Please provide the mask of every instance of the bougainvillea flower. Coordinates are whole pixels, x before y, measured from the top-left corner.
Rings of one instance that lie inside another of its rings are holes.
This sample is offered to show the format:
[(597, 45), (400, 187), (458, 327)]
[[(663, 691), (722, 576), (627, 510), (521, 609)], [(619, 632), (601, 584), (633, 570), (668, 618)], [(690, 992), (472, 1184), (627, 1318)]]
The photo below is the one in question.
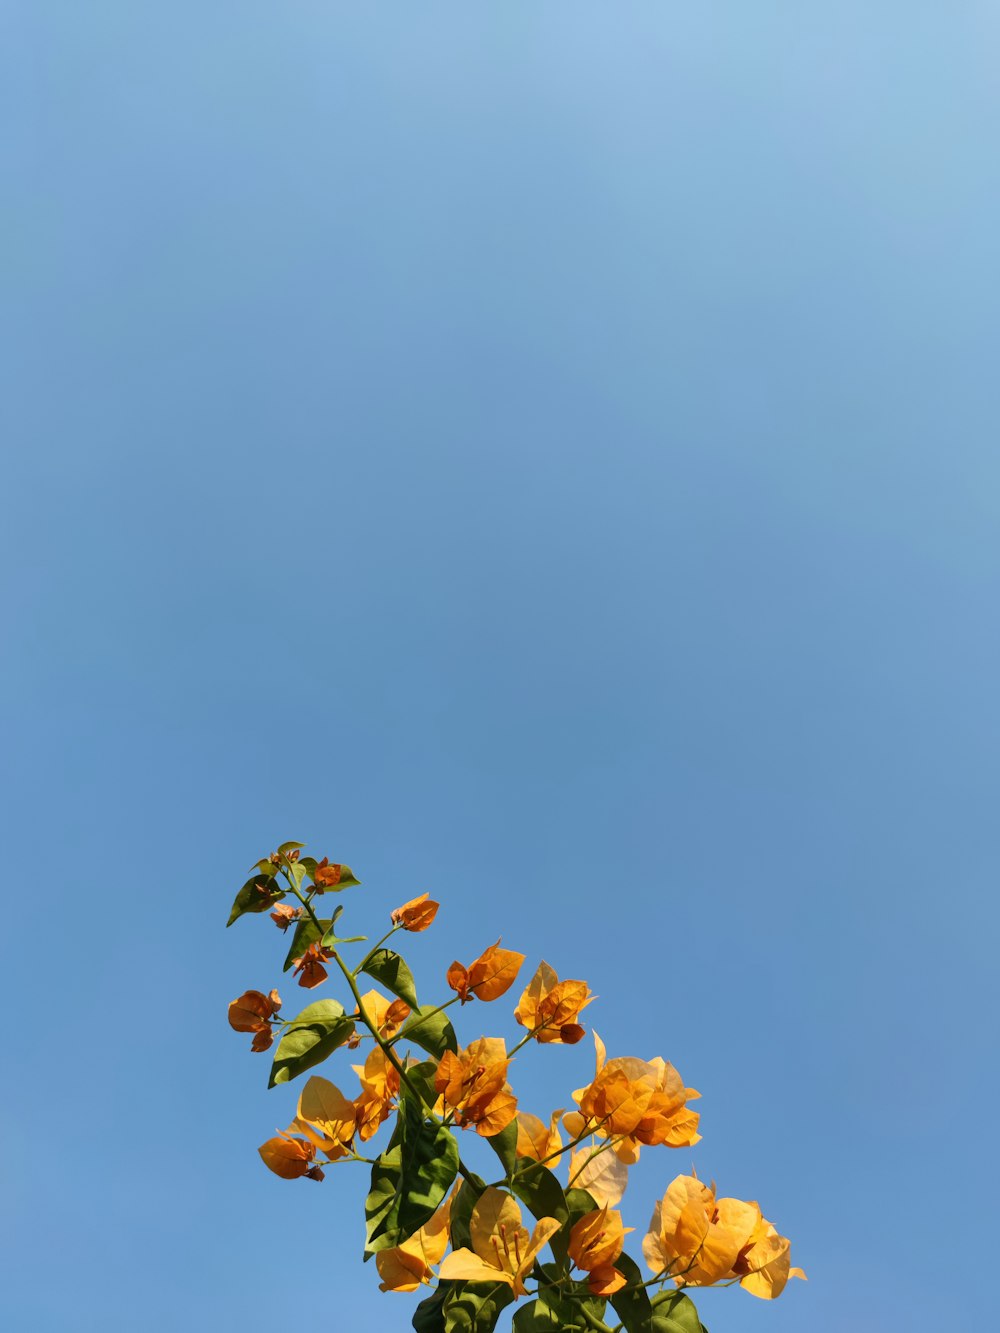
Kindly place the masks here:
[(358, 1137), (363, 1141), (370, 1139), (390, 1115), (399, 1091), (400, 1081), (399, 1072), (387, 1058), (380, 1047), (376, 1047), (369, 1053), (364, 1066), (352, 1066), (361, 1081), (362, 1091), (354, 1101)]
[(563, 1107), (552, 1113), (548, 1127), (537, 1117), (529, 1113), (518, 1111), (516, 1116), (517, 1124), (517, 1133), (516, 1156), (527, 1157), (539, 1162), (549, 1161), (553, 1170), (560, 1159), (558, 1155), (563, 1145), (558, 1126), (563, 1112)]
[(298, 919), (302, 911), (301, 907), (294, 907), (284, 903), (279, 903), (270, 914), (271, 919), (283, 932), (287, 931), (289, 925)]
[(561, 1229), (559, 1221), (550, 1217), (541, 1218), (530, 1235), (523, 1225), (520, 1209), (512, 1196), (489, 1186), (480, 1197), (471, 1214), (469, 1226), (472, 1249), (460, 1248), (447, 1256), (441, 1266), (440, 1277), (443, 1281), (504, 1282), (512, 1288), (515, 1299), (525, 1294), (524, 1279), (530, 1272), (536, 1257), (551, 1237)]
[(435, 1076), (435, 1088), (442, 1096), (445, 1106), (456, 1113), (456, 1122), (462, 1129), (472, 1125), (481, 1136), (492, 1136), (504, 1129), (516, 1117), (517, 1103), (506, 1080), (509, 1061), (503, 1039), (482, 1037), (457, 1054), (446, 1050), (440, 1061)]
[(505, 993), (515, 981), (525, 956), (513, 951), (501, 949), (499, 939), (496, 944), (488, 948), (467, 968), (456, 961), (449, 967), (446, 977), (448, 985), (458, 993), (463, 1004), (473, 997), (486, 1001), (495, 1000)]
[(434, 1268), (442, 1259), (448, 1246), (450, 1213), (452, 1204), (459, 1187), (456, 1187), (428, 1222), (398, 1247), (380, 1251), (376, 1256), (376, 1266), (382, 1281), (379, 1286), (382, 1291), (412, 1291), (434, 1278)]
[(328, 888), (336, 886), (340, 881), (343, 869), (342, 864), (331, 864), (325, 856), (316, 866), (313, 876), (313, 881), (318, 891), (322, 893)]
[(542, 961), (528, 986), (521, 996), (515, 1014), (516, 1021), (529, 1030), (539, 1043), (575, 1044), (585, 1035), (585, 1031), (578, 1021), (580, 1013), (593, 998), (586, 983), (578, 980), (567, 980), (560, 982), (556, 973), (546, 962)]
[(323, 964), (333, 956), (331, 951), (322, 947), (321, 943), (317, 941), (309, 946), (301, 956), (293, 960), (295, 974), (299, 976), (299, 985), (306, 988), (314, 988), (327, 979), (328, 975), (327, 971)]
[(622, 1252), (624, 1236), (634, 1228), (624, 1228), (620, 1214), (605, 1206), (587, 1214), (576, 1222), (570, 1233), (568, 1253), (575, 1266), (588, 1273), (588, 1286), (595, 1295), (608, 1296), (625, 1285), (627, 1279), (614, 1266), (614, 1262)]
[(571, 1187), (587, 1190), (599, 1206), (614, 1207), (621, 1201), (628, 1183), (628, 1166), (612, 1151), (607, 1143), (595, 1145), (592, 1139), (591, 1145), (574, 1151), (570, 1159), (569, 1174), (569, 1183)]
[(655, 1207), (649, 1231), (643, 1242), (643, 1253), (649, 1267), (656, 1273), (669, 1272), (678, 1285), (706, 1286), (725, 1280), (739, 1280), (751, 1293), (769, 1299), (779, 1295), (789, 1276), (805, 1277), (801, 1270), (790, 1268), (790, 1242), (763, 1218), (758, 1203), (729, 1198), (717, 1199), (714, 1186), (706, 1185), (694, 1176), (677, 1176)]
[(311, 1076), (300, 1094), (293, 1129), (303, 1135), (332, 1161), (347, 1155), (350, 1151), (357, 1124), (357, 1107), (334, 1084), (319, 1076)]
[(801, 1268), (790, 1266), (790, 1240), (780, 1236), (774, 1226), (761, 1217), (747, 1246), (740, 1252), (733, 1266), (733, 1272), (740, 1276), (740, 1285), (752, 1294), (764, 1299), (773, 1299), (780, 1295), (790, 1277), (796, 1277), (806, 1281), (806, 1275)]
[(563, 1123), (575, 1138), (589, 1130), (601, 1137), (617, 1139), (613, 1150), (629, 1166), (638, 1160), (640, 1145), (691, 1146), (701, 1140), (697, 1130), (699, 1115), (686, 1105), (701, 1095), (696, 1090), (687, 1088), (673, 1066), (659, 1057), (647, 1062), (633, 1057), (621, 1057), (605, 1062), (605, 1046), (595, 1032), (597, 1063), (595, 1078), (588, 1088), (578, 1090), (572, 1094), (581, 1111), (567, 1115)]
[(257, 1149), (265, 1165), (274, 1173), (284, 1179), (292, 1179), (305, 1176), (315, 1179), (323, 1179), (321, 1169), (313, 1166), (316, 1149), (314, 1144), (305, 1139), (294, 1137), (280, 1130), (278, 1136), (270, 1139)]
[[(383, 1038), (388, 1039), (394, 1036), (411, 1013), (410, 1005), (400, 999), (389, 1000), (373, 988), (361, 997), (361, 1002), (365, 1012)], [(355, 1011), (354, 1017), (360, 1017), (359, 1011)]]
[(391, 921), (406, 930), (414, 933), (424, 931), (432, 924), (440, 907), (439, 903), (429, 898), (429, 894), (425, 893), (416, 898), (408, 901), (391, 913)]
[(267, 1050), (273, 1044), (273, 1032), (271, 1020), (281, 1007), (282, 1001), (277, 991), (273, 990), (267, 995), (251, 989), (232, 1002), (228, 1009), (228, 1021), (235, 1031), (255, 1033), (250, 1050), (260, 1053)]

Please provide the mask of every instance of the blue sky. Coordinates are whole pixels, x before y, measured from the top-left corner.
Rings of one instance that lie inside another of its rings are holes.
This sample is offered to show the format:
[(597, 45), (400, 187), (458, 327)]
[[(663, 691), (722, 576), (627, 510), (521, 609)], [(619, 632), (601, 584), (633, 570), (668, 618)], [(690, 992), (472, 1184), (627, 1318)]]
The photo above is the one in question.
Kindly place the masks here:
[[(285, 1184), (262, 1169), (255, 1147), (290, 1116), (291, 1092), (265, 1092), (266, 1064), (225, 1026), (231, 997), (277, 980), (281, 943), (265, 918), (222, 927), (247, 865), (285, 837), (352, 864), (362, 879), (346, 919), (362, 927), (424, 889), (445, 904), (433, 930), (412, 944), (424, 982), (496, 939), (590, 982), (601, 998), (587, 1013), (614, 1053), (667, 1056), (703, 1094), (698, 1169), (727, 1193), (759, 1199), (811, 1276), (772, 1306), (733, 1290), (700, 1298), (711, 1333), (915, 1333), (986, 1326), (995, 1192), (998, 676), (997, 243), (1000, 18), (991, 3), (544, 3), (379, 5), (34, 0), (0, 5), (3, 177), (4, 697), (7, 1033), (0, 1314), (16, 1333), (285, 1329), (299, 1323), (407, 1329), (410, 1307), (358, 1263), (361, 1176)], [(524, 1105), (544, 1113), (587, 1077), (590, 1047), (523, 1054), (516, 1076)], [(646, 1153), (626, 1199), (627, 1222), (644, 1228), (653, 1199), (693, 1155)], [(465, 1036), (513, 1030), (502, 1003), (466, 1016)]]

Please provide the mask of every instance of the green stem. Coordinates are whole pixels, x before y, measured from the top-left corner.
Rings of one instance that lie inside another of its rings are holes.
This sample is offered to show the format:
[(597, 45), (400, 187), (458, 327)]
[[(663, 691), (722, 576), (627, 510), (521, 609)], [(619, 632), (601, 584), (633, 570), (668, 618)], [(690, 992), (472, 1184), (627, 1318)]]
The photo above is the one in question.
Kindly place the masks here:
[(387, 933), (376, 943), (356, 966), (352, 970), (352, 975), (356, 976), (362, 970), (372, 957), (384, 944), (400, 927), (400, 923), (395, 923)]

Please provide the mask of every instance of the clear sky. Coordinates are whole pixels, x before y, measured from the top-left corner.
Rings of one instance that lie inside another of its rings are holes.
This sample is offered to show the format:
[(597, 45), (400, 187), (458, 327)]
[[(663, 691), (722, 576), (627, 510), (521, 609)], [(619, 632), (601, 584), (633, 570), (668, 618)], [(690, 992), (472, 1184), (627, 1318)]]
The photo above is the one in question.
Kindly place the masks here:
[[(3, 336), (3, 841), (7, 866), (0, 1321), (11, 1333), (408, 1328), (410, 1299), (383, 1295), (359, 1260), (360, 1169), (316, 1185), (269, 1176), (255, 1148), (291, 1115), (292, 1090), (265, 1091), (266, 1064), (224, 1020), (234, 994), (277, 981), (281, 942), (265, 917), (222, 927), (251, 861), (288, 837), (352, 865), (363, 880), (346, 919), (362, 925), (424, 889), (445, 905), (413, 953), (425, 980), (497, 939), (588, 981), (601, 997), (587, 1013), (613, 1053), (666, 1056), (702, 1094), (704, 1142), (692, 1153), (647, 1152), (626, 1198), (627, 1222), (644, 1229), (654, 1196), (692, 1161), (726, 1193), (759, 1199), (811, 1276), (771, 1306), (737, 1290), (700, 1299), (711, 1333), (923, 1333), (988, 1327), (995, 1311), (997, 838), (1000, 458), (997, 452), (1000, 14), (992, 0), (399, 3), (11, 0), (0, 4)], [(528, 1109), (546, 1113), (591, 1071), (590, 1045), (523, 1055), (515, 1077)], [(503, 1003), (465, 1015), (465, 1035), (513, 1030)]]

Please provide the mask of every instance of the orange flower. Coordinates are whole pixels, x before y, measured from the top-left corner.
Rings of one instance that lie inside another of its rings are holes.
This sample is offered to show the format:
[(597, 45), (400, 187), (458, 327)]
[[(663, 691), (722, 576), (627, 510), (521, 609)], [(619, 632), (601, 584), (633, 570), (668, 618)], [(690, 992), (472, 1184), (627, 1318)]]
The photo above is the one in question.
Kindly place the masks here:
[(318, 891), (322, 893), (328, 888), (336, 886), (340, 881), (343, 869), (342, 864), (330, 864), (328, 858), (324, 857), (316, 866), (313, 876), (314, 883)]
[(399, 1072), (378, 1046), (369, 1053), (364, 1066), (352, 1066), (360, 1079), (362, 1090), (354, 1102), (358, 1137), (363, 1141), (370, 1139), (390, 1115), (399, 1091), (400, 1081)]
[(621, 1254), (625, 1235), (634, 1228), (623, 1228), (620, 1214), (605, 1207), (589, 1213), (577, 1221), (570, 1233), (568, 1252), (574, 1264), (588, 1274), (588, 1286), (595, 1295), (608, 1296), (625, 1285), (626, 1279), (614, 1266), (614, 1262)]
[(271, 918), (283, 932), (287, 931), (288, 926), (301, 915), (301, 907), (294, 907), (280, 902), (270, 914)]
[(559, 1151), (563, 1147), (558, 1125), (564, 1109), (553, 1111), (548, 1127), (537, 1117), (529, 1113), (518, 1111), (516, 1116), (517, 1124), (517, 1134), (516, 1153), (517, 1157), (527, 1157), (539, 1162), (547, 1161), (553, 1170), (560, 1160)]
[(357, 1115), (355, 1103), (346, 1097), (334, 1084), (319, 1076), (311, 1076), (300, 1094), (295, 1120), (288, 1130), (301, 1134), (316, 1148), (323, 1152), (331, 1162), (349, 1154), (356, 1129)]
[(293, 960), (295, 974), (301, 973), (298, 985), (307, 988), (314, 988), (327, 979), (328, 973), (322, 964), (333, 956), (332, 951), (322, 947), (321, 943), (317, 941), (309, 946), (301, 956)]
[(515, 981), (525, 956), (517, 952), (500, 949), (499, 939), (496, 944), (486, 949), (467, 969), (457, 961), (449, 967), (446, 978), (449, 986), (458, 993), (463, 1004), (474, 996), (484, 1001), (491, 1001), (503, 995)]
[(323, 1180), (323, 1172), (321, 1168), (313, 1165), (316, 1149), (312, 1143), (279, 1131), (278, 1136), (268, 1140), (257, 1150), (268, 1169), (283, 1179), (292, 1179), (305, 1176), (315, 1180)]
[(260, 1053), (267, 1050), (273, 1044), (273, 1032), (271, 1020), (281, 1007), (282, 1002), (277, 990), (272, 990), (268, 996), (251, 989), (230, 1003), (228, 1011), (228, 1022), (235, 1031), (255, 1033), (250, 1050)]
[(643, 1242), (643, 1256), (654, 1273), (671, 1272), (678, 1285), (708, 1286), (720, 1281), (737, 1280), (750, 1292), (767, 1300), (779, 1296), (790, 1276), (805, 1277), (801, 1269), (790, 1268), (790, 1242), (763, 1218), (758, 1203), (729, 1198), (717, 1199), (714, 1185), (706, 1185), (695, 1176), (677, 1176), (655, 1207), (649, 1231)]
[(391, 921), (402, 926), (406, 931), (419, 932), (427, 929), (433, 922), (439, 909), (440, 904), (432, 899), (425, 893), (405, 903), (391, 913)]
[(586, 1033), (578, 1021), (579, 1014), (593, 998), (586, 983), (578, 980), (567, 980), (560, 982), (556, 973), (546, 962), (542, 961), (528, 986), (522, 994), (515, 1012), (515, 1020), (529, 1030), (538, 1042), (572, 1044), (579, 1042)]
[(428, 1284), (434, 1276), (434, 1266), (440, 1262), (448, 1246), (450, 1211), (459, 1187), (458, 1185), (425, 1225), (399, 1246), (376, 1253), (376, 1266), (382, 1280), (380, 1291), (414, 1291), (422, 1284)]
[(512, 1196), (491, 1186), (485, 1189), (473, 1209), (468, 1223), (472, 1248), (461, 1247), (445, 1258), (438, 1275), (444, 1281), (491, 1283), (502, 1282), (511, 1287), (515, 1300), (526, 1294), (525, 1279), (531, 1272), (537, 1255), (560, 1229), (559, 1220), (549, 1217), (540, 1218), (530, 1236), (523, 1224), (521, 1210)]
[(622, 1161), (630, 1165), (638, 1160), (641, 1145), (691, 1146), (701, 1140), (696, 1128), (700, 1117), (685, 1104), (701, 1095), (696, 1090), (686, 1088), (674, 1067), (658, 1057), (648, 1062), (632, 1057), (621, 1057), (605, 1062), (605, 1046), (595, 1032), (597, 1070), (595, 1078), (588, 1088), (576, 1090), (573, 1095), (581, 1113), (572, 1113), (563, 1119), (567, 1130), (577, 1138), (589, 1129), (600, 1138), (617, 1138), (613, 1149)]
[(509, 1064), (503, 1039), (482, 1037), (457, 1054), (446, 1050), (439, 1063), (435, 1078), (435, 1088), (443, 1096), (444, 1104), (457, 1113), (456, 1122), (462, 1129), (472, 1125), (481, 1136), (493, 1136), (505, 1128), (516, 1116), (517, 1103), (505, 1079)]
[[(401, 999), (388, 1000), (377, 991), (373, 989), (362, 996), (362, 1004), (366, 1013), (376, 1027), (383, 1038), (390, 1039), (396, 1034), (411, 1012), (410, 1006)], [(360, 1013), (356, 1010), (353, 1016), (360, 1019)]]

